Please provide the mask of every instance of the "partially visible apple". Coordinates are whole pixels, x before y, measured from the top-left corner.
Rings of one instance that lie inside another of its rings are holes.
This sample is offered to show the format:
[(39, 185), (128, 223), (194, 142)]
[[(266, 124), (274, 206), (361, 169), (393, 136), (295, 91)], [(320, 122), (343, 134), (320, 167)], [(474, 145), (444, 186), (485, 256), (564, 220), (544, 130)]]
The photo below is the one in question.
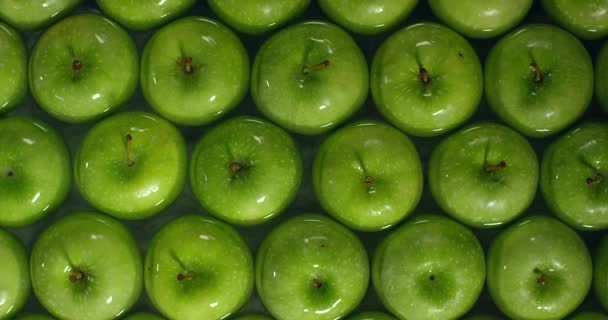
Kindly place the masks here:
[(247, 315), (239, 316), (233, 319), (234, 320), (271, 320), (273, 319), (267, 316), (254, 314), (249, 314), (251, 315)]
[(181, 134), (171, 123), (157, 115), (143, 112), (124, 112), (111, 116), (96, 124), (85, 136), (81, 142), (75, 157), (74, 170), (75, 181), (83, 197), (96, 208), (118, 218), (130, 220), (144, 219), (158, 213), (171, 204), (183, 190), (187, 172), (187, 155), (185, 141)]
[(367, 253), (361, 242), (353, 232), (331, 219), (321, 215), (301, 214), (282, 223), (270, 232), (259, 247), (256, 262), (256, 281), (257, 291), (263, 303), (271, 314), (278, 320), (328, 320), (341, 319), (351, 312), (361, 301), (367, 289), (369, 280), (369, 263)]
[(254, 275), (252, 255), (244, 240), (235, 229), (226, 223), (202, 216), (188, 215), (177, 218), (163, 227), (153, 238), (147, 251), (145, 263), (145, 285), (148, 296), (156, 308), (167, 318), (183, 320), (208, 320), (223, 319), (238, 311), (248, 301), (253, 289)]
[(34, 30), (43, 28), (60, 19), (67, 15), (83, 2), (83, 0), (2, 0), (0, 3), (0, 20), (4, 21), (21, 30)]
[(598, 99), (599, 104), (603, 107), (605, 112), (608, 113), (608, 41), (604, 43), (596, 60), (595, 69), (595, 89), (596, 95)]
[(595, 254), (594, 265), (593, 284), (594, 288), (594, 292), (596, 297), (604, 308), (608, 310), (608, 237), (604, 236), (599, 243)]
[(467, 40), (457, 33), (442, 25), (433, 23), (418, 23), (400, 30), (389, 37), (376, 52), (372, 63), (370, 84), (372, 96), (378, 110), (393, 124), (407, 133), (418, 136), (434, 136), (442, 134), (461, 125), (471, 117), (479, 105), (483, 89), (483, 73), (477, 54)]
[(311, 0), (291, 0), (287, 1), (283, 0), (208, 0), (208, 3), (212, 10), (224, 21), (238, 31), (249, 34), (260, 34), (272, 31), (279, 28), (302, 13), (310, 4)]
[(477, 300), (483, 288), (485, 280), (485, 266), (484, 253), (479, 241), (471, 231), (455, 221), (439, 215), (421, 215), (409, 221), (388, 235), (381, 243), (374, 254), (372, 272), (374, 287), (385, 307), (400, 319), (432, 320), (437, 319), (447, 320), (458, 319), (468, 312)]
[(18, 32), (7, 25), (0, 22), (0, 111), (0, 115), (14, 109), (18, 103), (20, 103), (26, 94), (28, 82), (27, 77), (27, 53), (25, 45), (21, 37)]
[(135, 30), (145, 30), (153, 28), (163, 24), (177, 17), (186, 11), (195, 4), (196, 0), (173, 0), (151, 1), (129, 0), (96, 0), (97, 3), (101, 10), (111, 18), (127, 28)]
[(364, 103), (368, 94), (368, 65), (361, 50), (349, 34), (335, 25), (319, 21), (310, 21), (286, 28), (272, 35), (264, 44), (258, 52), (253, 67), (251, 83), (251, 92), (254, 102), (265, 116), (274, 122), (296, 133), (313, 135), (326, 132), (338, 125), (354, 114)]
[(571, 34), (555, 26), (538, 24), (523, 26), (503, 37), (491, 50), (487, 58), (485, 72), (485, 90), (488, 103), (501, 119), (510, 126), (528, 136), (535, 137), (544, 137), (557, 133), (574, 123), (585, 111), (591, 100), (593, 92), (593, 67), (589, 54), (581, 42)]
[(115, 110), (127, 102), (136, 89), (139, 77), (139, 65), (137, 49), (129, 34), (118, 25), (103, 16), (94, 14), (83, 14), (69, 17), (55, 24), (45, 31), (34, 47), (30, 58), (29, 71), (29, 81), (32, 94), (40, 107), (58, 119), (68, 122), (83, 122), (97, 119)]
[(171, 23), (157, 31), (147, 43), (142, 56), (141, 67), (141, 85), (144, 96), (153, 109), (161, 115), (174, 122), (186, 125), (202, 125), (217, 119), (238, 105), (248, 90), (250, 66), (246, 50), (237, 36), (221, 23), (201, 17), (186, 17)]
[(583, 312), (574, 315), (568, 318), (568, 320), (608, 320), (608, 315), (602, 313), (594, 312)]
[(397, 320), (395, 317), (385, 313), (381, 312), (365, 312), (355, 315), (351, 316), (346, 320)]
[(21, 310), (30, 294), (31, 287), (27, 254), (22, 244), (11, 234), (4, 230), (0, 229), (0, 256), (2, 260), (0, 264), (0, 319), (10, 319)]
[(503, 231), (493, 240), (488, 253), (487, 268), (487, 283), (491, 297), (501, 311), (512, 319), (542, 320), (547, 319), (562, 319), (576, 309), (585, 298), (590, 289), (592, 276), (592, 262), (585, 244), (576, 232), (556, 219), (544, 216), (529, 216), (512, 225)]
[(428, 2), (435, 16), (448, 25), (468, 37), (485, 39), (498, 36), (509, 30), (519, 24), (525, 17), (532, 6), (534, 0), (470, 0), (464, 1), (442, 0), (429, 0)]
[(67, 196), (71, 186), (71, 171), (69, 150), (60, 134), (48, 124), (35, 118), (20, 116), (13, 116), (0, 119), (0, 225), (13, 227), (29, 225), (41, 219), (59, 207)]
[(148, 313), (136, 313), (125, 318), (122, 320), (165, 320), (162, 318), (154, 314)]
[(502, 320), (502, 318), (501, 317), (486, 315), (475, 315), (477, 316), (472, 316), (464, 318), (463, 320)]
[(582, 230), (600, 230), (608, 228), (608, 123), (583, 123), (557, 139), (546, 149), (541, 166), (541, 191), (548, 206), (559, 218), (575, 228)]
[(391, 29), (407, 18), (418, 4), (418, 0), (318, 0), (319, 5), (325, 14), (342, 26), (351, 31), (363, 34), (377, 34)]
[(496, 227), (512, 221), (526, 210), (535, 198), (538, 185), (539, 167), (536, 155), (528, 141), (515, 131), (503, 125), (491, 123), (472, 124), (443, 140), (433, 151), (429, 164), (429, 184), (433, 197), (444, 211), (463, 223), (478, 228)]
[(397, 224), (411, 213), (419, 202), (423, 187), (422, 165), (416, 148), (407, 136), (392, 126), (376, 121), (361, 121), (346, 126), (336, 131), (323, 142), (318, 151), (313, 164), (313, 184), (317, 198), (324, 209), (332, 216), (351, 228), (366, 231), (377, 231)]
[(560, 25), (582, 38), (590, 40), (601, 39), (608, 35), (608, 1), (604, 0), (583, 1), (561, 0), (542, 0), (541, 2), (544, 10)]
[(45, 315), (41, 314), (24, 314), (26, 315), (21, 315), (16, 318), (15, 320), (56, 320), (56, 319), (50, 316)]
[(112, 218), (98, 213), (86, 212), (76, 212), (62, 218), (43, 231), (35, 243), (31, 254), (30, 269), (33, 289), (39, 301), (50, 313), (61, 319), (74, 319), (103, 320), (112, 319), (127, 312), (140, 296), (142, 287), (142, 263), (140, 251), (130, 232), (123, 224)]

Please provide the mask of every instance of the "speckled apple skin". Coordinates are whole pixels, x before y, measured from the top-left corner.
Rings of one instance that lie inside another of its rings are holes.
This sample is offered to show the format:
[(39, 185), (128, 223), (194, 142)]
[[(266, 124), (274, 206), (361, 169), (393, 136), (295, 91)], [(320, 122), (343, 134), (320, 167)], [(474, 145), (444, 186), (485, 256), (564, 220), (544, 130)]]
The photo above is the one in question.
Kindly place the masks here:
[(356, 33), (372, 35), (387, 31), (407, 18), (417, 5), (419, 0), (318, 0), (319, 5), (325, 14), (342, 26)]
[(27, 77), (27, 54), (25, 46), (21, 37), (17, 31), (5, 24), (0, 22), (0, 77), (1, 81), (0, 90), (0, 115), (8, 112), (14, 109), (23, 99), (27, 91), (28, 82)]
[(154, 1), (128, 0), (97, 0), (100, 9), (111, 18), (127, 28), (134, 30), (147, 30), (163, 24), (182, 14), (195, 4), (197, 0), (176, 0)]
[(0, 257), (2, 257), (2, 263), (0, 263), (0, 272), (3, 276), (0, 279), (0, 297), (3, 297), (0, 301), (0, 319), (11, 319), (24, 306), (26, 301), (29, 296), (31, 287), (28, 263), (28, 258), (24, 247), (14, 236), (7, 232), (0, 229)]

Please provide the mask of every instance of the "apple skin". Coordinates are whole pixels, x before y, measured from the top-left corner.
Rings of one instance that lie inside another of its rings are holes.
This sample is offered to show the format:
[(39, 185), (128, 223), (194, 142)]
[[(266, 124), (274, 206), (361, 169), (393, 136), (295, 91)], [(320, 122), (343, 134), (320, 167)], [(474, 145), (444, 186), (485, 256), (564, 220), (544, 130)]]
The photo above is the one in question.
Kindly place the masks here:
[(27, 51), (24, 43), (18, 32), (9, 26), (0, 22), (0, 61), (3, 61), (0, 65), (0, 95), (0, 115), (13, 110), (23, 99), (27, 91), (28, 82), (27, 77)]
[(597, 98), (599, 103), (603, 108), (606, 113), (608, 113), (608, 41), (604, 43), (596, 60), (595, 68), (595, 90)]
[(18, 227), (29, 225), (41, 219), (59, 207), (67, 197), (71, 186), (71, 171), (69, 150), (60, 134), (48, 124), (38, 119), (22, 116), (13, 116), (0, 119), (0, 172), (0, 225)]
[(346, 320), (398, 320), (395, 317), (382, 312), (366, 312), (351, 316)]
[(32, 1), (16, 0), (2, 0), (0, 3), (0, 20), (4, 21), (21, 30), (29, 31), (43, 28), (62, 18), (71, 12), (83, 2), (83, 0), (62, 0), (44, 1), (36, 0)]
[(501, 320), (502, 318), (494, 316), (484, 315), (475, 315), (477, 316), (472, 316), (464, 318), (463, 320)]
[[(248, 91), (250, 72), (249, 60), (245, 48), (238, 37), (230, 29), (215, 21), (200, 17), (186, 17), (170, 24), (157, 31), (147, 44), (142, 55), (141, 70), (141, 85), (144, 96), (155, 111), (173, 122), (186, 125), (203, 125), (215, 120), (238, 105)], [(190, 73), (185, 72), (185, 58), (191, 58)]]
[(54, 318), (46, 315), (38, 314), (25, 314), (27, 315), (22, 315), (17, 317), (15, 320), (57, 320)]
[(256, 281), (257, 291), (264, 305), (277, 320), (330, 320), (343, 318), (357, 306), (365, 295), (369, 280), (369, 266), (368, 257), (362, 243), (352, 231), (329, 218), (315, 214), (301, 214), (284, 222), (271, 231), (263, 241), (258, 251), (256, 262)]
[[(130, 220), (144, 219), (158, 213), (170, 205), (179, 195), (183, 189), (187, 173), (187, 159), (186, 144), (180, 132), (169, 122), (154, 114), (142, 112), (123, 112), (105, 119), (94, 126), (82, 140), (75, 157), (74, 174), (76, 184), (84, 198), (97, 209), (118, 218)], [(127, 135), (132, 138), (130, 146), (132, 162), (128, 162), (127, 149)]]
[[(433, 23), (418, 23), (402, 29), (390, 36), (380, 47), (375, 54), (371, 70), (371, 91), (374, 102), (381, 114), (397, 127), (409, 134), (423, 137), (440, 135), (460, 125), (470, 118), (478, 107), (483, 91), (483, 74), (480, 62), (475, 51), (463, 37), (446, 27)], [(428, 74), (428, 82), (424, 82), (421, 76), (423, 71)]]
[(165, 320), (162, 318), (154, 314), (148, 313), (136, 313), (125, 318), (122, 320)]
[(562, 319), (577, 308), (590, 290), (592, 274), (591, 258), (585, 244), (578, 234), (561, 222), (553, 218), (545, 216), (529, 216), (517, 222), (501, 232), (493, 241), (488, 252), (487, 267), (488, 272), (487, 283), (491, 297), (501, 311), (512, 319), (537, 320)]
[(251, 315), (247, 315), (239, 316), (233, 319), (234, 320), (271, 320), (273, 319), (267, 316), (254, 314), (249, 314)]
[[(302, 161), (297, 147), (293, 139), (282, 129), (265, 120), (248, 116), (242, 116), (227, 120), (209, 131), (198, 143), (194, 149), (190, 166), (190, 180), (194, 194), (204, 208), (217, 217), (234, 224), (245, 225), (259, 224), (278, 216), (292, 201), (298, 192), (302, 177)], [(238, 164), (238, 171), (231, 169), (232, 164)]]
[[(139, 298), (142, 288), (142, 261), (139, 249), (128, 229), (115, 219), (98, 213), (88, 212), (76, 212), (62, 218), (44, 230), (35, 243), (31, 253), (30, 270), (34, 292), (45, 309), (58, 318), (69, 320), (85, 319), (90, 320), (99, 320), (112, 319), (126, 312)], [(72, 281), (72, 277), (79, 276), (77, 280)]]
[(280, 0), (208, 0), (209, 6), (221, 19), (240, 32), (250, 34), (263, 34), (277, 29), (296, 17), (306, 10), (310, 4), (311, 0), (292, 0), (288, 1)]
[[(593, 94), (593, 67), (589, 54), (580, 41), (571, 34), (557, 27), (539, 24), (522, 26), (504, 37), (492, 48), (486, 61), (485, 76), (485, 90), (488, 103), (501, 119), (511, 127), (530, 137), (545, 137), (556, 133), (572, 124), (583, 114), (590, 102)], [(536, 82), (538, 70), (542, 74)]]
[(147, 30), (161, 25), (181, 15), (195, 4), (197, 0), (177, 0), (155, 1), (150, 2), (135, 0), (96, 0), (97, 4), (103, 12), (111, 18), (127, 28), (134, 30)]
[(568, 318), (570, 320), (608, 320), (608, 316), (604, 314), (593, 312), (582, 312), (584, 313), (579, 313)]
[(594, 292), (596, 297), (604, 308), (608, 310), (608, 237), (604, 236), (601, 240), (596, 250), (594, 263), (594, 267), (593, 282)]
[[(210, 319), (223, 319), (239, 310), (248, 301), (253, 289), (254, 273), (252, 255), (244, 240), (234, 228), (227, 224), (211, 218), (193, 215), (188, 215), (176, 219), (163, 227), (153, 238), (148, 249), (145, 262), (145, 285), (148, 296), (156, 308), (169, 319), (191, 320)], [(179, 275), (188, 275), (193, 273), (193, 279), (179, 280)]]
[(31, 286), (28, 265), (28, 260), (24, 246), (11, 234), (4, 230), (0, 229), (0, 257), (2, 257), (2, 262), (0, 265), (0, 298), (0, 319), (10, 319), (25, 305), (26, 301), (30, 294)]
[[(486, 228), (499, 226), (512, 221), (526, 210), (535, 198), (538, 185), (539, 167), (536, 155), (528, 141), (515, 131), (503, 125), (491, 123), (477, 123), (468, 126), (443, 140), (433, 151), (429, 165), (429, 183), (432, 194), (435, 200), (445, 212), (461, 222), (476, 228)], [(489, 172), (485, 170), (504, 162), (505, 166)]]
[(479, 241), (469, 229), (451, 219), (437, 215), (421, 215), (409, 221), (391, 233), (380, 243), (373, 257), (372, 276), (374, 287), (385, 307), (400, 319), (430, 320), (435, 319), (460, 319), (476, 302), (483, 288), (485, 279), (485, 264), (483, 250)]
[(371, 35), (380, 33), (391, 29), (407, 18), (418, 4), (418, 0), (318, 0), (319, 5), (325, 14), (342, 26), (352, 32)]
[(429, 0), (429, 4), (435, 16), (448, 25), (460, 33), (471, 38), (487, 39), (499, 36), (517, 25), (525, 18), (533, 3), (533, 0), (469, 0), (465, 2), (457, 2), (449, 0)]
[(423, 187), (422, 165), (416, 148), (406, 135), (389, 125), (380, 122), (367, 120), (350, 124), (337, 130), (324, 141), (318, 151), (313, 166), (313, 184), (318, 199), (324, 209), (332, 216), (352, 229), (367, 231), (378, 231), (394, 225), (405, 218), (414, 210), (420, 199)]
[(55, 117), (65, 122), (76, 123), (94, 120), (110, 113), (126, 103), (136, 89), (139, 77), (139, 63), (137, 50), (134, 42), (128, 33), (115, 23), (100, 15), (92, 14), (83, 14), (69, 17), (55, 24), (44, 32), (34, 47), (29, 61), (29, 82), (32, 94), (40, 107)]
[(559, 24), (579, 37), (589, 40), (594, 40), (604, 38), (608, 33), (608, 1), (604, 0), (594, 1), (549, 0), (541, 0), (544, 11), (550, 16)]
[(557, 139), (546, 149), (541, 166), (541, 190), (546, 203), (556, 216), (573, 227), (580, 230), (599, 230), (608, 228), (608, 125), (604, 123), (583, 123)]
[[(369, 82), (368, 66), (361, 50), (349, 34), (335, 25), (319, 21), (310, 21), (286, 28), (276, 33), (266, 41), (258, 52), (253, 67), (251, 83), (251, 93), (255, 103), (263, 114), (272, 121), (296, 133), (311, 135), (323, 133), (338, 125), (351, 116), (363, 105), (368, 94)], [(330, 64), (306, 74), (305, 69), (325, 63)]]

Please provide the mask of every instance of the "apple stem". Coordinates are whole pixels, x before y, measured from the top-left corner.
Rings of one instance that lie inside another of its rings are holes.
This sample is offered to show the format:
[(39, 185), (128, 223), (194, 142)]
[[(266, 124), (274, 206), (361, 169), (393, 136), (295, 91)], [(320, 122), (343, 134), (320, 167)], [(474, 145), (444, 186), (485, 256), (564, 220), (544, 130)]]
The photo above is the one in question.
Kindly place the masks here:
[(435, 275), (434, 274), (430, 274), (429, 276), (429, 280), (432, 281), (436, 280), (435, 279)]
[(367, 185), (369, 185), (373, 183), (374, 181), (372, 177), (368, 176), (366, 176), (364, 180), (364, 183)]
[(603, 178), (604, 178), (600, 173), (596, 173), (595, 175), (586, 179), (586, 183), (589, 185), (593, 185), (602, 182)]
[(530, 66), (534, 71), (535, 72), (534, 81), (536, 83), (542, 83), (544, 79), (544, 77), (540, 68), (535, 62), (531, 62)]
[(232, 162), (229, 164), (229, 168), (235, 173), (236, 173), (242, 170), (244, 166), (237, 162)]
[(191, 272), (187, 272), (186, 274), (179, 273), (177, 276), (177, 280), (181, 282), (184, 281), (188, 281), (192, 280), (195, 276), (195, 273)]
[(431, 79), (428, 72), (424, 67), (420, 67), (419, 72), (419, 77), (422, 82), (426, 84), (430, 82), (431, 80)]
[(78, 59), (74, 59), (72, 63), (72, 70), (75, 72), (80, 72), (82, 68), (82, 62)]
[(311, 72), (313, 72), (324, 68), (330, 66), (330, 62), (329, 60), (325, 60), (320, 63), (315, 65), (309, 66), (303, 68), (303, 73), (304, 75), (308, 75)]
[(85, 277), (85, 273), (78, 269), (77, 269), (69, 276), (69, 281), (73, 283), (75, 283)]
[(491, 173), (498, 170), (506, 168), (506, 163), (504, 160), (495, 165), (490, 165), (486, 164), (483, 168), (486, 173)]
[(314, 278), (312, 281), (312, 283), (313, 287), (317, 289), (321, 289), (323, 286), (323, 284), (321, 280), (317, 278)]
[(133, 138), (131, 134), (127, 134), (126, 137), (126, 147), (127, 163), (129, 167), (131, 167), (135, 164), (134, 163), (132, 156), (131, 146)]
[(192, 57), (184, 57), (183, 60), (183, 69), (185, 73), (190, 74), (194, 72), (192, 61), (193, 61)]
[(539, 276), (536, 281), (538, 283), (536, 284), (542, 285), (546, 285), (547, 281), (546, 275), (543, 274)]

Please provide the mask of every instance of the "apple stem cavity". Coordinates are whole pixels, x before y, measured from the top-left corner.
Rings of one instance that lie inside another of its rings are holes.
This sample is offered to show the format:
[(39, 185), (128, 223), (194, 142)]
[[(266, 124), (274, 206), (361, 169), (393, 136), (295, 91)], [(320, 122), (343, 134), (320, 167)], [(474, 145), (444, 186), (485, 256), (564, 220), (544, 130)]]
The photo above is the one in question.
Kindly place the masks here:
[(7, 169), (5, 173), (6, 177), (13, 177), (15, 174), (13, 170), (11, 169)]
[(598, 184), (603, 181), (603, 177), (604, 178), (600, 173), (596, 173), (595, 175), (586, 179), (586, 183), (589, 185), (594, 185)]
[(82, 62), (78, 59), (73, 59), (72, 64), (72, 70), (76, 73), (80, 72), (82, 69)]
[(188, 272), (185, 274), (179, 273), (177, 276), (177, 280), (181, 282), (186, 281), (191, 281), (196, 275), (196, 274), (192, 272)]
[(367, 185), (369, 185), (373, 183), (374, 181), (372, 177), (368, 176), (366, 176), (364, 180), (364, 183)]
[(419, 72), (419, 77), (421, 81), (425, 84), (427, 84), (431, 82), (431, 79), (429, 74), (426, 68), (422, 67), (420, 67)]
[(184, 57), (179, 64), (181, 66), (182, 66), (184, 73), (188, 74), (192, 74), (194, 72), (193, 59), (192, 57)]
[(318, 278), (314, 278), (312, 281), (312, 286), (316, 289), (321, 289), (323, 286), (323, 282)]
[(330, 62), (329, 60), (325, 60), (320, 63), (315, 65), (309, 66), (304, 67), (302, 71), (304, 75), (307, 75), (312, 72), (317, 71), (330, 66)]
[(539, 285), (543, 286), (547, 284), (547, 279), (546, 275), (543, 274), (539, 276), (536, 281)]
[(127, 164), (130, 168), (131, 167), (135, 164), (134, 163), (132, 156), (131, 146), (133, 138), (131, 134), (127, 134), (126, 137), (126, 143), (125, 141), (126, 148)]
[(543, 73), (542, 72), (539, 66), (534, 62), (533, 61), (530, 65), (530, 66), (533, 70), (535, 73), (534, 78), (534, 82), (537, 83), (542, 83), (544, 79)]
[(229, 168), (235, 173), (236, 173), (242, 170), (244, 166), (237, 162), (232, 162), (229, 164)]
[(83, 271), (79, 269), (75, 269), (69, 277), (69, 281), (73, 283), (75, 283), (83, 279), (85, 279), (86, 275)]
[(494, 165), (485, 164), (483, 168), (484, 171), (489, 174), (502, 169), (506, 168), (506, 163), (504, 160)]

